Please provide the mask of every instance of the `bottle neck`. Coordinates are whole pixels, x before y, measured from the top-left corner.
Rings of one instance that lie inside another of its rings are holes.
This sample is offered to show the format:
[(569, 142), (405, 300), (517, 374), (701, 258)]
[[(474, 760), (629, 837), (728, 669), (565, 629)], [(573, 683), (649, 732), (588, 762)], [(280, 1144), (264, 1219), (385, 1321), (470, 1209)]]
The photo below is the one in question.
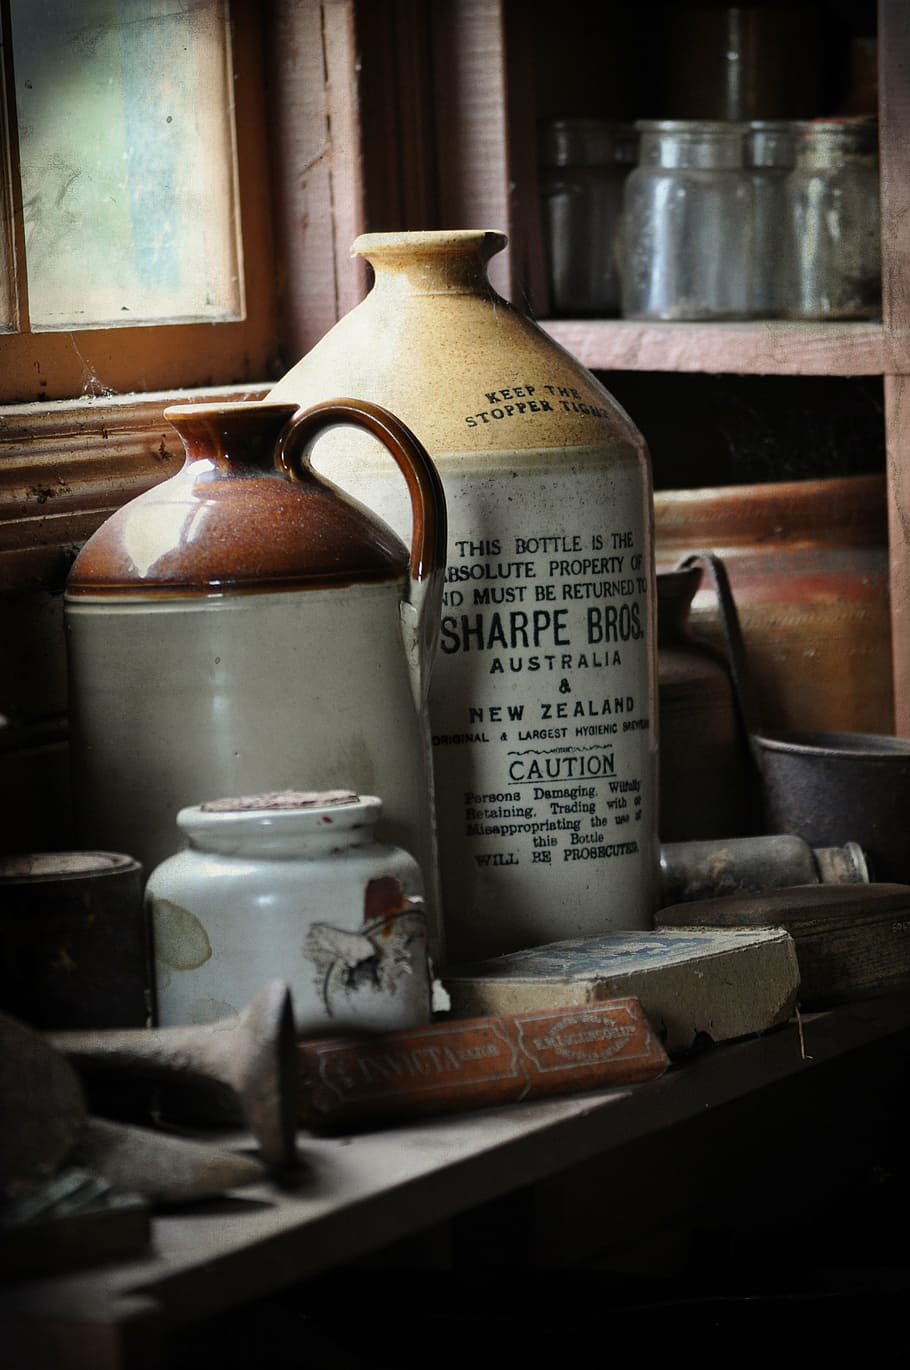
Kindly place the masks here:
[(837, 169), (847, 165), (870, 164), (876, 159), (876, 139), (874, 126), (864, 123), (859, 124), (817, 123), (807, 122), (796, 125), (794, 145), (796, 165), (806, 168), (821, 169)]
[(552, 121), (543, 128), (539, 142), (540, 163), (543, 168), (590, 167), (627, 169), (637, 161), (638, 136), (632, 125), (589, 119), (563, 119)]
[(763, 169), (786, 170), (793, 166), (794, 159), (794, 141), (792, 132), (788, 126), (781, 124), (764, 126), (753, 124), (747, 132), (744, 149), (746, 165), (754, 169)]
[(369, 261), (374, 273), (373, 293), (385, 295), (430, 295), (469, 294), (492, 298), (497, 296), (487, 277), (487, 261), (505, 246), (505, 236), (497, 231), (464, 230), (449, 232), (423, 232), (363, 235), (354, 242), (353, 252)]
[(663, 121), (659, 122), (641, 122), (636, 125), (640, 133), (640, 166), (674, 169), (735, 169), (743, 166), (743, 147), (744, 125), (733, 123), (686, 121)]
[(167, 407), (165, 416), (176, 430), (185, 446), (186, 466), (201, 474), (208, 468), (215, 474), (244, 470), (277, 476), (275, 449), (279, 434), (296, 411), (294, 404), (237, 402), (221, 405), (184, 405)]

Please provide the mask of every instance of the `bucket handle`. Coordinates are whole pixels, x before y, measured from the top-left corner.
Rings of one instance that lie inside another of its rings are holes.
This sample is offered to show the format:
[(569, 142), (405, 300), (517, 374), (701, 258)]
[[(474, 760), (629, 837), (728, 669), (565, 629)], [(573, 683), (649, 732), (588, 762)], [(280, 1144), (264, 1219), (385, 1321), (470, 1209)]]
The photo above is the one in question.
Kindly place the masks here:
[(719, 607), (721, 624), (735, 700), (743, 730), (755, 760), (759, 763), (759, 752), (755, 739), (761, 732), (755, 692), (748, 664), (746, 649), (737, 610), (725, 564), (717, 554), (706, 550), (686, 556), (676, 569), (681, 570), (698, 567), (706, 571), (716, 594)]

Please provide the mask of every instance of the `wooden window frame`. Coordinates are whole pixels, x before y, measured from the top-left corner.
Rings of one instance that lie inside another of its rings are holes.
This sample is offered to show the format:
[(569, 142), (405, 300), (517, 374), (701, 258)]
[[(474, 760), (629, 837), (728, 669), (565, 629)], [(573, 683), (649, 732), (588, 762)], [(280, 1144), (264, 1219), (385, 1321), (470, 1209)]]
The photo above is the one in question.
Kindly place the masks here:
[[(0, 403), (55, 400), (214, 384), (215, 380), (244, 382), (263, 375), (275, 348), (275, 315), (268, 177), (267, 134), (263, 96), (264, 70), (261, 11), (252, 0), (230, 0), (239, 199), (245, 303), (244, 317), (236, 320), (174, 324), (150, 322), (142, 326), (13, 332), (0, 335)], [(18, 162), (15, 114), (12, 109), (6, 163), (15, 171)], [(21, 236), (22, 215), (20, 205), (14, 207), (14, 236)], [(7, 87), (13, 89), (8, 45), (4, 61)], [(17, 274), (20, 292), (25, 290), (21, 272)], [(23, 301), (17, 312), (28, 314)]]
[[(32, 379), (22, 383), (23, 402), (0, 404), (0, 593), (60, 590), (78, 546), (114, 509), (177, 470), (184, 456), (178, 439), (162, 415), (169, 402), (258, 397), (363, 297), (368, 286), (365, 264), (351, 259), (351, 243), (362, 231), (461, 226), (512, 228), (513, 215), (503, 122), (507, 106), (502, 48), (503, 0), (237, 0), (238, 42), (256, 44), (266, 96), (265, 124), (256, 134), (262, 151), (260, 187), (267, 230), (252, 239), (244, 222), (248, 299), (264, 309), (257, 350), (226, 371), (216, 366), (211, 341), (214, 324), (161, 330), (201, 344), (174, 358), (168, 377), (146, 392), (124, 382), (124, 393), (37, 402)], [(491, 279), (509, 297), (512, 263), (509, 249), (491, 263)], [(94, 372), (113, 390), (118, 376), (96, 359), (97, 330), (88, 336)], [(238, 132), (248, 158), (254, 131), (240, 116)], [(117, 329), (113, 344), (125, 351), (133, 330)], [(0, 369), (7, 363), (0, 337)]]
[[(33, 360), (15, 361), (16, 335), (0, 336), (0, 369), (15, 400), (0, 404), (0, 593), (59, 592), (80, 543), (117, 507), (179, 469), (183, 459), (182, 445), (162, 413), (171, 402), (262, 397), (276, 376), (358, 299), (356, 282), (339, 285), (337, 240), (360, 231), (360, 199), (354, 188), (360, 163), (355, 84), (354, 5), (342, 0), (234, 0), (235, 42), (268, 97), (263, 111), (245, 90), (238, 95), (238, 150), (241, 161), (244, 256), (248, 313), (244, 324), (208, 324), (84, 331), (73, 338), (106, 392), (79, 394), (77, 398), (33, 398), (59, 387), (36, 387)], [(154, 388), (145, 388), (141, 357), (154, 349), (162, 368), (154, 371)], [(37, 341), (76, 353), (69, 336), (40, 333)], [(81, 388), (81, 376), (67, 383), (78, 392)]]

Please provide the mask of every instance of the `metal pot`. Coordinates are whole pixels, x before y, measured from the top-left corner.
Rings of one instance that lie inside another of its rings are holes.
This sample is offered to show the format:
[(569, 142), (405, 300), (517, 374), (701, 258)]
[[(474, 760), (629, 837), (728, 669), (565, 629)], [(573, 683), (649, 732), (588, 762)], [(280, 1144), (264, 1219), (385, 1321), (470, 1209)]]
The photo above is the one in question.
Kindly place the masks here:
[(748, 736), (760, 791), (764, 832), (797, 834), (812, 846), (835, 846), (854, 841), (864, 850), (872, 881), (910, 883), (910, 741), (886, 734), (839, 731), (766, 731), (761, 725), (737, 613), (723, 561), (712, 553), (697, 553), (682, 564), (703, 566), (709, 573), (717, 595), (737, 701)]

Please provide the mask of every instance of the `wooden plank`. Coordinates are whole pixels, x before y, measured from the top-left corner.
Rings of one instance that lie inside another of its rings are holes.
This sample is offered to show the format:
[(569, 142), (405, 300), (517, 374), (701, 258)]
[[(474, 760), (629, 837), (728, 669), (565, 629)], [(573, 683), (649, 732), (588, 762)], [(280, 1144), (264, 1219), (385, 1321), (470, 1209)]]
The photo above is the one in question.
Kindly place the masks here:
[(162, 414), (166, 406), (178, 402), (222, 402), (263, 397), (262, 381), (245, 388), (229, 386), (106, 397), (102, 402), (89, 399), (0, 407), (0, 593), (44, 588), (59, 592), (75, 549), (115, 508), (179, 470), (184, 456), (180, 439)]
[[(433, 0), (433, 60), (436, 91), (437, 135), (437, 157), (439, 165), (439, 208), (441, 227), (495, 229), (509, 233), (511, 228), (509, 185), (511, 177), (508, 155), (506, 81), (503, 17), (503, 0)], [(508, 247), (489, 263), (489, 277), (496, 290), (506, 298), (511, 298), (510, 251)]]
[(364, 229), (362, 128), (357, 75), (359, 64), (353, 9), (349, 0), (325, 0), (323, 7), (323, 25), (329, 120), (332, 154), (332, 240), (335, 262), (337, 301), (337, 318), (343, 316), (363, 298), (367, 288), (367, 265), (360, 259), (352, 260), (350, 251), (353, 241)]
[(349, 256), (350, 244), (362, 226), (360, 133), (356, 84), (356, 60), (351, 0), (276, 0), (271, 31), (271, 112), (277, 236), (279, 247), (278, 274), (283, 317), (281, 371), (294, 364), (363, 295), (363, 276)]
[(513, 1), (505, 5), (505, 49), (508, 55), (506, 98), (508, 157), (510, 166), (508, 231), (510, 239), (512, 281), (509, 297), (519, 307), (537, 316), (546, 315), (550, 310), (549, 288), (538, 171), (537, 124), (537, 97), (534, 56), (534, 23), (529, 23), (526, 5), (516, 6)]
[(441, 172), (434, 150), (435, 127), (434, 88), (430, 34), (431, 9), (422, 0), (357, 0), (355, 9), (359, 55), (359, 84), (363, 145), (364, 230), (388, 232), (439, 228), (437, 186)]
[(760, 375), (851, 376), (910, 370), (910, 340), (905, 336), (886, 336), (879, 323), (737, 322), (733, 323), (543, 320), (541, 326), (589, 369)]
[[(910, 234), (906, 231), (910, 216), (910, 173), (906, 153), (906, 134), (910, 118), (910, 7), (902, 0), (879, 0), (878, 33), (879, 61), (879, 101), (884, 330), (888, 339), (905, 347), (910, 325)], [(895, 692), (895, 730), (899, 735), (910, 736), (910, 366), (904, 360), (900, 375), (885, 378), (885, 409), (889, 515), (890, 589)]]
[[(245, 1188), (211, 1211), (160, 1214), (155, 1220), (151, 1256), (110, 1267), (104, 1272), (21, 1286), (0, 1296), (0, 1319), (11, 1311), (48, 1321), (68, 1309), (107, 1298), (114, 1313), (119, 1299), (142, 1294), (161, 1307), (170, 1327), (191, 1323), (375, 1251), (477, 1205), (643, 1139), (667, 1136), (667, 1155), (673, 1155), (672, 1127), (753, 1095), (781, 1081), (798, 1080), (869, 1049), (906, 1049), (910, 1032), (910, 999), (903, 994), (853, 1004), (789, 1024), (773, 1033), (699, 1054), (646, 1084), (486, 1110), (337, 1138), (300, 1137), (303, 1169), (296, 1185)], [(250, 1140), (239, 1136), (224, 1141), (241, 1148)]]
[(891, 617), (895, 710), (895, 731), (898, 736), (910, 737), (910, 376), (885, 377), (885, 411)]
[(151, 1300), (140, 1297), (107, 1298), (103, 1289), (97, 1287), (84, 1295), (76, 1294), (55, 1304), (53, 1316), (39, 1319), (30, 1316), (27, 1308), (13, 1308), (3, 1327), (4, 1370), (84, 1370), (90, 1366), (92, 1370), (158, 1370), (167, 1365), (166, 1334), (158, 1309)]
[[(896, 338), (905, 337), (910, 325), (910, 233), (906, 230), (910, 216), (910, 169), (907, 158), (907, 131), (910, 126), (910, 9), (905, 0), (879, 0), (878, 40), (879, 62), (879, 147), (881, 202), (881, 229), (883, 272), (883, 313), (886, 332)], [(907, 361), (899, 370), (910, 371)]]

